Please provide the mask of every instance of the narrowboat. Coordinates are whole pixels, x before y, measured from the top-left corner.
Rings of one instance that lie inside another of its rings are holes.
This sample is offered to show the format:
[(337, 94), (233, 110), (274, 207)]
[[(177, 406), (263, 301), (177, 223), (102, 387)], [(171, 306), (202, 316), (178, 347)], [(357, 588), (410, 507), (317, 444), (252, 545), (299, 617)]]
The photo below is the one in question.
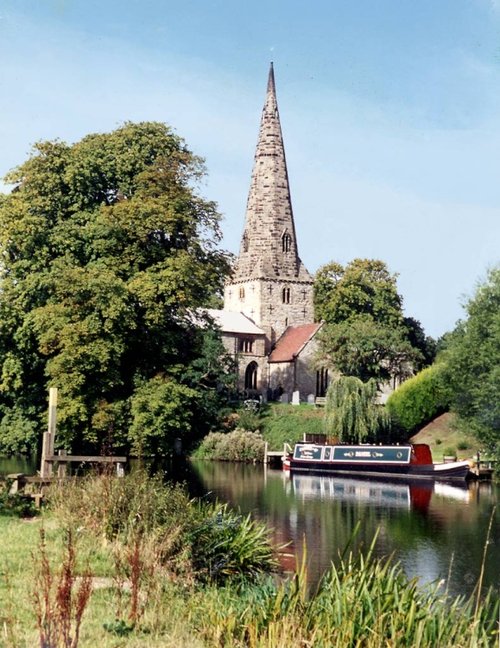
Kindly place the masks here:
[(448, 463), (433, 463), (431, 451), (427, 444), (390, 445), (333, 445), (302, 442), (296, 444), (293, 452), (283, 459), (283, 469), (295, 472), (307, 472), (327, 474), (378, 476), (387, 476), (393, 478), (432, 479), (464, 481), (471, 476), (469, 461), (456, 461)]

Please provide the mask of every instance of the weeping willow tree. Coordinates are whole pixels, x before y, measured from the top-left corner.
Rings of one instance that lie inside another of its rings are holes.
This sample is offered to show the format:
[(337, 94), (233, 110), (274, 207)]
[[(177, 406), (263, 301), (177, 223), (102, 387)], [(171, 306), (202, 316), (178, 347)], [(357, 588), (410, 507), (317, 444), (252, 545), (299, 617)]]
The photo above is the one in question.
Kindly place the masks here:
[(377, 440), (380, 434), (389, 428), (390, 417), (383, 407), (376, 404), (377, 386), (375, 381), (371, 380), (365, 383), (353, 376), (341, 376), (330, 384), (326, 396), (324, 425), (327, 435), (337, 437), (341, 442), (358, 443)]

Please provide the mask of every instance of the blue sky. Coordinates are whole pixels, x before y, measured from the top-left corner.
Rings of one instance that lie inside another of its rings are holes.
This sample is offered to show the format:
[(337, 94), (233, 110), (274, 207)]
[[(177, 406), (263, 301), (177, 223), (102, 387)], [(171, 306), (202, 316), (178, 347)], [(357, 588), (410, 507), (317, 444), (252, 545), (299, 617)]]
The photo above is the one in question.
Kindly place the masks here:
[(420, 319), (427, 333), (436, 337), (453, 328), (463, 313), (461, 305), (500, 255), (500, 0), (311, 0), (307, 3), (293, 0), (188, 0), (173, 2), (167, 0), (0, 0), (0, 176), (24, 160), (36, 140), (59, 138), (73, 143), (89, 132), (110, 131), (126, 120), (158, 120), (171, 124), (196, 153), (206, 158), (208, 177), (201, 191), (217, 202), (223, 215), (224, 247), (234, 252), (238, 250), (269, 63), (273, 59), (301, 258), (311, 272), (332, 259), (345, 263), (357, 257), (383, 259), (397, 276), (407, 315)]

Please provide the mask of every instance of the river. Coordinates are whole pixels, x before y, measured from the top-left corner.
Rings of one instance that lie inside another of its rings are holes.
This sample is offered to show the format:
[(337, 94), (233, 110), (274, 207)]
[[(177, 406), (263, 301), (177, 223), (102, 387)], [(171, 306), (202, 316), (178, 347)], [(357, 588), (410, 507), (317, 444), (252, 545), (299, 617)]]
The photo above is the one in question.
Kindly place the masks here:
[(273, 530), (274, 539), (280, 543), (290, 543), (284, 558), (285, 568), (292, 569), (302, 557), (305, 544), (311, 582), (316, 582), (348, 544), (359, 520), (361, 528), (351, 545), (355, 550), (368, 547), (377, 533), (374, 550), (377, 556), (394, 555), (401, 563), (408, 577), (417, 577), (423, 582), (443, 580), (451, 595), (471, 594), (479, 578), (490, 519), (492, 524), (485, 562), (484, 585), (500, 588), (500, 509), (497, 505), (500, 498), (500, 488), (494, 484), (476, 482), (461, 486), (438, 482), (420, 483), (401, 483), (327, 476), (295, 475), (263, 467), (209, 462), (193, 462), (191, 481), (195, 480), (201, 490), (265, 521)]
[[(453, 485), (441, 482), (417, 483), (391, 482), (327, 476), (294, 475), (262, 466), (209, 462), (191, 462), (175, 468), (166, 467), (166, 478), (185, 481), (192, 495), (219, 499), (245, 514), (251, 513), (269, 526), (276, 543), (288, 545), (280, 559), (285, 570), (292, 570), (302, 559), (305, 546), (310, 580), (313, 586), (349, 543), (356, 525), (360, 522), (359, 532), (350, 545), (355, 550), (368, 547), (376, 536), (374, 551), (377, 556), (393, 555), (402, 565), (407, 576), (419, 578), (423, 583), (443, 580), (451, 595), (471, 594), (479, 578), (490, 520), (491, 530), (484, 566), (484, 585), (500, 589), (500, 487), (488, 482)], [(27, 460), (0, 458), (0, 475), (15, 472), (34, 473), (34, 466)]]

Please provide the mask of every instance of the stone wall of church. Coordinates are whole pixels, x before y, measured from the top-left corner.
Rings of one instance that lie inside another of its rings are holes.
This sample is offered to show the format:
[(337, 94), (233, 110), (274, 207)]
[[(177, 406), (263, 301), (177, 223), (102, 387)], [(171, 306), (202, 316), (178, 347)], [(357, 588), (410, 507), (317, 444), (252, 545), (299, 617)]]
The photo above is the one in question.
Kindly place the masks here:
[(281, 363), (269, 363), (269, 386), (272, 398), (276, 399), (281, 394), (286, 394), (287, 401), (291, 401), (295, 383), (294, 378), (294, 362), (283, 362)]
[[(238, 392), (242, 394), (249, 389), (245, 382), (248, 378), (247, 371), (252, 363), (255, 363), (256, 369), (255, 391), (259, 393), (266, 393), (267, 389), (267, 366), (266, 343), (263, 335), (255, 335), (239, 333), (222, 332), (222, 342), (227, 353), (237, 360), (237, 383), (235, 387)], [(253, 386), (249, 390), (254, 391)]]
[(244, 334), (240, 333), (222, 332), (222, 341), (227, 353), (234, 357), (240, 354), (243, 355), (254, 355), (258, 357), (263, 357), (266, 353), (266, 349), (264, 336), (260, 335)]
[(316, 396), (317, 374), (315, 359), (317, 347), (317, 341), (313, 338), (300, 353), (296, 360), (296, 388), (300, 393), (300, 400), (304, 403), (310, 395)]
[(309, 395), (316, 396), (317, 378), (317, 374), (315, 363), (316, 342), (313, 338), (303, 349), (293, 362), (269, 363), (269, 387), (273, 394), (282, 391), (287, 395), (287, 400), (291, 403), (293, 391), (299, 391), (301, 402), (307, 402)]
[(288, 326), (295, 326), (314, 321), (313, 292), (313, 283), (292, 281), (284, 279), (262, 279), (250, 281), (244, 281), (226, 284), (224, 302), (224, 309), (242, 312), (264, 330), (268, 338), (268, 352)]

